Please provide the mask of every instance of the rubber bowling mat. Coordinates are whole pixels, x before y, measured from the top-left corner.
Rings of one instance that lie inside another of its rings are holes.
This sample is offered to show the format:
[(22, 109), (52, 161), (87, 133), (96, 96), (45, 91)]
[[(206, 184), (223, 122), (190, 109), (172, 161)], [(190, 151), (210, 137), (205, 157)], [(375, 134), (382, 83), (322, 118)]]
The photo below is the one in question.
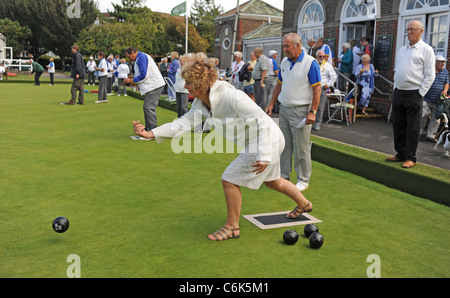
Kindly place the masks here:
[(243, 215), (243, 217), (261, 229), (268, 229), (293, 226), (310, 224), (311, 223), (318, 223), (322, 222), (322, 221), (312, 216), (308, 213), (304, 213), (296, 219), (290, 219), (285, 216), (291, 211), (283, 211), (281, 212), (269, 213), (261, 214), (247, 215)]

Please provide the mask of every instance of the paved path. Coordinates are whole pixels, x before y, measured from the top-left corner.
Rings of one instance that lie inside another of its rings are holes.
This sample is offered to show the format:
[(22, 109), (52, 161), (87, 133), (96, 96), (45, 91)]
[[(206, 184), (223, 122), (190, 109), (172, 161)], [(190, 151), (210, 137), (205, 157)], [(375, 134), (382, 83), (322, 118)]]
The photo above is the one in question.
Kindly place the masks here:
[[(348, 126), (344, 123), (332, 122), (328, 124), (322, 123), (320, 131), (312, 130), (312, 135), (318, 136), (337, 141), (368, 149), (386, 154), (386, 156), (395, 154), (393, 138), (393, 132), (392, 123), (388, 123), (385, 119), (357, 119), (356, 122)], [(443, 149), (441, 145), (437, 152), (433, 151), (435, 144), (425, 140), (424, 136), (421, 136), (417, 153), (417, 162), (445, 169), (450, 170), (450, 158), (445, 158), (443, 154)]]

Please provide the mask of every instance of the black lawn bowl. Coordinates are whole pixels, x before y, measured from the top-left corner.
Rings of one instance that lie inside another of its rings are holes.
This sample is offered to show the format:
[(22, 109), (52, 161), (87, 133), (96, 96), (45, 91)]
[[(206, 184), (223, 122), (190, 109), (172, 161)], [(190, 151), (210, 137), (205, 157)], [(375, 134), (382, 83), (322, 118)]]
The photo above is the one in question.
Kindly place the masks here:
[(323, 236), (319, 232), (315, 232), (311, 234), (309, 238), (309, 243), (311, 248), (318, 249), (321, 247), (322, 247), (324, 240)]
[(311, 234), (315, 232), (319, 232), (319, 228), (314, 224), (307, 224), (306, 226), (305, 224), (304, 231), (304, 235), (309, 238)]
[(283, 233), (283, 239), (286, 244), (291, 245), (295, 244), (298, 240), (299, 236), (297, 232), (293, 230), (288, 230)]
[(67, 231), (69, 227), (69, 222), (67, 218), (63, 217), (58, 217), (53, 221), (52, 226), (53, 230), (58, 233), (63, 233)]

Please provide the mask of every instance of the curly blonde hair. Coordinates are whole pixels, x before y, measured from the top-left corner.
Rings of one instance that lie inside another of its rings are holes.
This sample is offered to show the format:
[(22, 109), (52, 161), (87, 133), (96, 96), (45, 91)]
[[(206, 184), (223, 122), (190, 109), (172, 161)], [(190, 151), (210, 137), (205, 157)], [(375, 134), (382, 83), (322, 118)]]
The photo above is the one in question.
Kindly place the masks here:
[(211, 87), (218, 79), (218, 71), (215, 63), (213, 59), (209, 59), (204, 53), (198, 53), (194, 54), (190, 54), (183, 68), (181, 75), (186, 81), (186, 82), (192, 85), (194, 89), (198, 90), (202, 93), (208, 93)]

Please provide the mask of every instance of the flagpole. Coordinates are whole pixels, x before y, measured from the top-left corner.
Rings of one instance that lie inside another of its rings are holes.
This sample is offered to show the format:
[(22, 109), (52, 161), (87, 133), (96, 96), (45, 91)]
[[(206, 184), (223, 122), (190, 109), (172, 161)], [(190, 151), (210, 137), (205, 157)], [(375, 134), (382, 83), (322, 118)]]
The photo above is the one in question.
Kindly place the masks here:
[(234, 55), (233, 54), (235, 50), (236, 41), (237, 29), (238, 25), (239, 11), (239, 0), (237, 0), (236, 14), (235, 19), (234, 29), (233, 34), (233, 38), (231, 50), (232, 50), (231, 59), (231, 61), (230, 68), (232, 64), (234, 59)]
[(186, 22), (186, 33), (185, 50), (185, 54), (189, 53), (188, 52), (188, 24), (189, 8), (189, 2), (190, 1), (186, 0), (186, 10), (185, 14)]

